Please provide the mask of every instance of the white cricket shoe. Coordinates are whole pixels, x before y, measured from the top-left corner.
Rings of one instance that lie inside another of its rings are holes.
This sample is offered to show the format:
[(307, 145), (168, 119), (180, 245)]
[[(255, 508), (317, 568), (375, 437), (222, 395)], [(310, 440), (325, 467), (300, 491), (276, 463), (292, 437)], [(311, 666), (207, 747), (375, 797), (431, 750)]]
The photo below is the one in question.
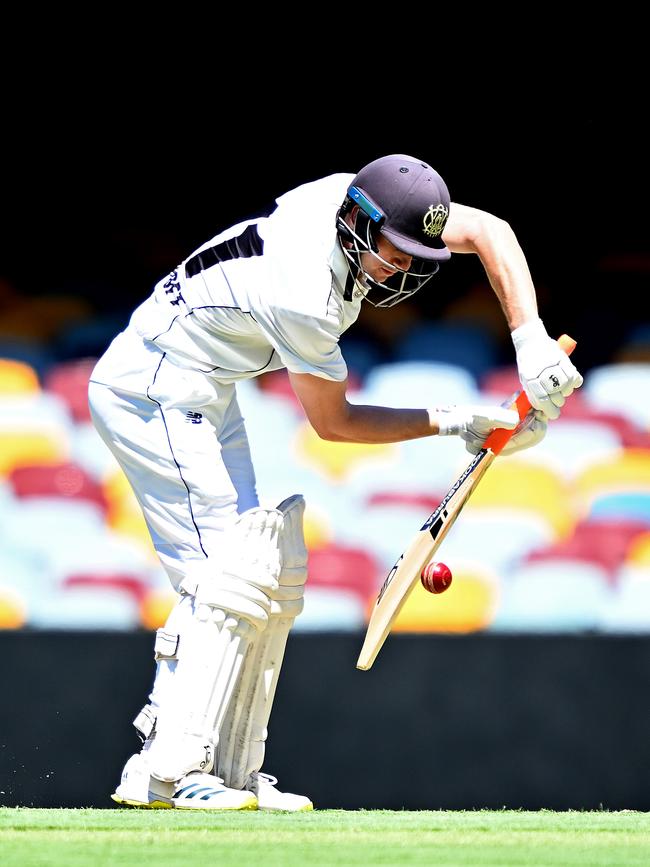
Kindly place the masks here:
[(257, 810), (278, 811), (310, 811), (314, 809), (312, 801), (305, 796), (279, 791), (276, 787), (278, 780), (274, 776), (261, 772), (257, 772), (250, 775), (249, 791), (257, 797)]
[(253, 792), (236, 790), (225, 787), (222, 780), (210, 774), (195, 772), (185, 775), (179, 782), (164, 782), (150, 776), (145, 755), (140, 753), (132, 756), (127, 762), (123, 770), (120, 784), (111, 798), (119, 804), (142, 808), (157, 809), (166, 808), (228, 810), (253, 810), (257, 808), (257, 800)]
[(175, 790), (171, 799), (173, 806), (178, 809), (213, 810), (255, 810), (258, 806), (257, 798), (253, 792), (232, 789), (225, 786), (223, 780), (211, 774), (199, 772), (191, 772), (183, 777), (180, 781), (174, 784)]
[(175, 784), (161, 781), (150, 776), (146, 761), (142, 754), (134, 754), (127, 762), (122, 772), (121, 781), (115, 792), (110, 797), (119, 804), (137, 807), (156, 809), (173, 807), (172, 796), (174, 792)]

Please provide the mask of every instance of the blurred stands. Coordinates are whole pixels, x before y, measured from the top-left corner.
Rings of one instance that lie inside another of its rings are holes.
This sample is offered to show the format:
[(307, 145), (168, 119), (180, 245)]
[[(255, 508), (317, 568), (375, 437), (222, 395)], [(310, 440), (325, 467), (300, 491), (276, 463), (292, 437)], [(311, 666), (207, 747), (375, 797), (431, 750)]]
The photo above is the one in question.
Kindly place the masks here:
[[(470, 632), (480, 630), (650, 632), (650, 352), (650, 326), (639, 325), (630, 335), (619, 360), (587, 371), (583, 388), (572, 397), (540, 446), (496, 461), (438, 552), (454, 572), (450, 591), (434, 597), (417, 585), (395, 624), (396, 631)], [(163, 623), (176, 598), (156, 558), (141, 512), (124, 476), (91, 424), (86, 397), (88, 377), (96, 359), (125, 321), (120, 316), (95, 316), (87, 303), (62, 296), (26, 301), (0, 316), (0, 628), (154, 629)], [(323, 442), (307, 424), (284, 371), (238, 385), (239, 402), (246, 420), (262, 503), (270, 506), (297, 491), (306, 497), (305, 533), (310, 555), (310, 573), (304, 610), (295, 629), (362, 630), (386, 573), (470, 459), (456, 437), (376, 446)], [(496, 329), (480, 327), (466, 319), (421, 323), (405, 321), (389, 355), (361, 334), (341, 340), (350, 371), (350, 402), (407, 407), (451, 403), (502, 402), (519, 387), (515, 368), (503, 366)]]

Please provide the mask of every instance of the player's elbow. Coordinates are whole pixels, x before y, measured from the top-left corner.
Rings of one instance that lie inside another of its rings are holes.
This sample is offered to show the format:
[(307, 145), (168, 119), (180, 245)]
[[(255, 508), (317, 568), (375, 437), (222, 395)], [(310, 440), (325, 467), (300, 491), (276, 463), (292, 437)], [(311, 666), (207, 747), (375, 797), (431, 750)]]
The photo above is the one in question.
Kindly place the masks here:
[(346, 440), (346, 437), (339, 432), (335, 427), (325, 420), (319, 419), (318, 421), (310, 419), (310, 423), (319, 438), (326, 441), (335, 442), (342, 442)]

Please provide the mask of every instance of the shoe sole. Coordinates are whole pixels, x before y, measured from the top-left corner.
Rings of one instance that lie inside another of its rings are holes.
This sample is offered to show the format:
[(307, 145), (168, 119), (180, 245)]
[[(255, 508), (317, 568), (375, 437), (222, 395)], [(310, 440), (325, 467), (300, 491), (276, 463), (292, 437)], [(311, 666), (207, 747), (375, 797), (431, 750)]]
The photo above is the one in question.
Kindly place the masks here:
[(240, 806), (228, 807), (202, 807), (188, 804), (186, 805), (174, 804), (174, 809), (191, 810), (202, 812), (218, 812), (241, 811), (253, 811), (258, 810), (257, 801), (254, 797), (250, 802), (246, 802)]
[(173, 809), (173, 804), (162, 801), (156, 800), (146, 803), (122, 798), (115, 793), (110, 796), (112, 800), (121, 805), (144, 809)]
[(305, 805), (304, 806), (293, 809), (288, 808), (288, 809), (269, 807), (258, 807), (258, 811), (269, 812), (280, 812), (284, 813), (303, 812), (307, 812), (315, 810), (313, 804)]

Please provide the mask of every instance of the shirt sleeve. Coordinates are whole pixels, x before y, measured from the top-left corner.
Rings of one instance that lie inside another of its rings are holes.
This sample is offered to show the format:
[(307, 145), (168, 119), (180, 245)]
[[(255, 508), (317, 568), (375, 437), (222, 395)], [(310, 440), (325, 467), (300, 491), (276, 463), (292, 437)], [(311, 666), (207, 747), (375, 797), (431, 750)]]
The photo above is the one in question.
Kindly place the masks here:
[(268, 310), (267, 315), (258, 324), (288, 370), (297, 373), (305, 373), (340, 382), (346, 379), (348, 371), (339, 346), (339, 331), (336, 325), (328, 319), (311, 316), (292, 310), (276, 307)]

